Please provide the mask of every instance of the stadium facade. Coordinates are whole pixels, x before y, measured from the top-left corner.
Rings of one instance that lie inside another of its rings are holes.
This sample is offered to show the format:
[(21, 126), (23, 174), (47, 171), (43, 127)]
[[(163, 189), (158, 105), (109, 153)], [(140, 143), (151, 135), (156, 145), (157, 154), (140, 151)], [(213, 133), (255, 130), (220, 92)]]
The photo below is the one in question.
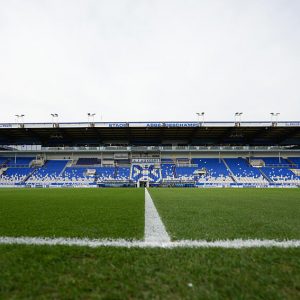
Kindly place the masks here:
[(117, 186), (175, 186), (198, 187), (300, 187), (300, 122), (296, 121), (290, 122), (130, 122), (32, 123), (0, 123), (0, 187), (94, 187)]

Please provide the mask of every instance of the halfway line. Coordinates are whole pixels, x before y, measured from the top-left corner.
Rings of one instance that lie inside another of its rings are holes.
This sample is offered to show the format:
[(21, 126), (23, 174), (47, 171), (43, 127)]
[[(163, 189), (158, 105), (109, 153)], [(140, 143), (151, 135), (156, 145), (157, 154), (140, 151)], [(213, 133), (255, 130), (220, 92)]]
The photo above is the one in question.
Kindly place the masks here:
[(171, 242), (170, 236), (169, 236), (161, 219), (156, 208), (150, 195), (147, 189), (145, 189), (145, 231), (144, 235), (145, 241), (146, 243), (150, 242), (151, 243), (167, 243)]

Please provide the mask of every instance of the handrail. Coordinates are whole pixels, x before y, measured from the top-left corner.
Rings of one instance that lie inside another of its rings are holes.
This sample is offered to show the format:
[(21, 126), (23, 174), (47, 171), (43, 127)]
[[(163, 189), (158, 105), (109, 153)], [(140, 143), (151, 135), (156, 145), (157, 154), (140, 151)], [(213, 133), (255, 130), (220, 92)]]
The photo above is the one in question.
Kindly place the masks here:
[(284, 150), (290, 148), (275, 146), (126, 146), (128, 147), (122, 146), (102, 146), (98, 147), (42, 147), (41, 150), (126, 150), (124, 151), (133, 150)]
[(51, 151), (134, 151), (159, 151), (157, 152), (165, 151), (238, 151), (268, 151), (272, 150), (277, 151), (300, 151), (300, 149), (294, 149), (289, 147), (277, 146), (97, 146), (99, 147), (91, 146), (77, 146), (69, 147), (71, 146), (51, 147), (43, 147), (39, 145), (24, 145), (20, 146), (9, 146), (9, 149), (0, 151), (0, 153), (10, 151), (10, 152), (17, 151), (23, 152), (28, 151), (42, 152)]

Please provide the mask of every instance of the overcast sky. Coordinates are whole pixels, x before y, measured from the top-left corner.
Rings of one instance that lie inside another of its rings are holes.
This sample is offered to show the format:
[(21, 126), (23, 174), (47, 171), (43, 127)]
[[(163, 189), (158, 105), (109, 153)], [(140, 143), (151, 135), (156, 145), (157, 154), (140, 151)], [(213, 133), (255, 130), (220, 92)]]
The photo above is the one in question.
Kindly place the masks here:
[(244, 112), (243, 120), (270, 120), (270, 112), (281, 112), (280, 120), (300, 120), (300, 0), (293, 0), (150, 0), (9, 0), (0, 0), (0, 122), (13, 122), (15, 113), (24, 113), (26, 122), (51, 121), (50, 113), (58, 113), (61, 121), (86, 121), (88, 112), (97, 113), (95, 120), (112, 121), (171, 121), (196, 120), (195, 113), (205, 111), (207, 120), (232, 120), (236, 111)]

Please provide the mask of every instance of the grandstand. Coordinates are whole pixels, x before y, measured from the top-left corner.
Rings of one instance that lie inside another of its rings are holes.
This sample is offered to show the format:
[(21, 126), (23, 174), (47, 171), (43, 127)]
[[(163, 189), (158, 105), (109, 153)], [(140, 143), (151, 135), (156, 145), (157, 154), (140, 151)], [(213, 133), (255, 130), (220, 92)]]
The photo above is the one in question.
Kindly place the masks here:
[(237, 124), (230, 122), (209, 122), (205, 123), (191, 122), (154, 122), (142, 123), (135, 122), (131, 123), (71, 123), (53, 124), (49, 123), (37, 124), (0, 124), (0, 187), (60, 187), (69, 186), (92, 187), (117, 186), (170, 186), (203, 187), (271, 187), (275, 186), (292, 187), (300, 186), (300, 122), (290, 122), (271, 123), (265, 122), (242, 122)]

